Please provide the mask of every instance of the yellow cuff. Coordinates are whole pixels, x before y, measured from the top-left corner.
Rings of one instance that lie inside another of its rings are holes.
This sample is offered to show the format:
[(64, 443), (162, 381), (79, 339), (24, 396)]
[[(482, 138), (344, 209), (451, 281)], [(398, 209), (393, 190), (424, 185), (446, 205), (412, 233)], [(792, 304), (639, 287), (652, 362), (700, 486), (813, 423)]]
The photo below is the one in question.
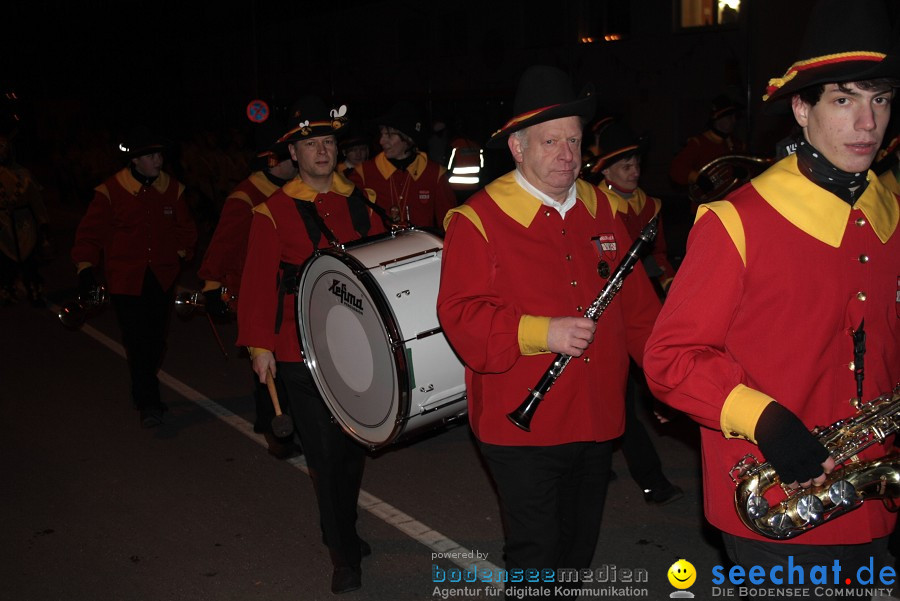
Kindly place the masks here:
[(201, 292), (205, 292), (210, 290), (214, 290), (222, 286), (221, 282), (210, 280), (206, 280), (202, 288)]
[(255, 359), (258, 356), (264, 353), (272, 353), (273, 351), (264, 348), (258, 347), (247, 347), (251, 360)]
[(754, 435), (759, 417), (768, 404), (775, 401), (770, 397), (756, 390), (750, 388), (742, 384), (738, 384), (729, 394), (722, 408), (720, 416), (720, 426), (725, 438), (741, 438), (757, 444)]
[(549, 352), (547, 348), (548, 344), (548, 340), (550, 317), (523, 315), (520, 319), (518, 330), (518, 341), (521, 353), (524, 355), (535, 355)]
[(78, 262), (76, 265), (76, 269), (77, 269), (76, 273), (80, 273), (83, 270), (90, 267), (93, 267), (93, 264), (89, 262)]

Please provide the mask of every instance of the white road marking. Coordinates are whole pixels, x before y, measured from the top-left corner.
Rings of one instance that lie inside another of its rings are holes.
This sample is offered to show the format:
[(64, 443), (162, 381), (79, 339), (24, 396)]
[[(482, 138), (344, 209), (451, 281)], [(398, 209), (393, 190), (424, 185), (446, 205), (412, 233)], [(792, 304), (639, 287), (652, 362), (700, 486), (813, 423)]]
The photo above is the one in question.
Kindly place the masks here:
[[(399, 530), (414, 540), (447, 558), (464, 570), (469, 570), (474, 563), (479, 573), (483, 570), (491, 570), (491, 574), (496, 574), (501, 570), (494, 563), (485, 560), (463, 559), (464, 556), (474, 557), (474, 551), (459, 544), (364, 490), (361, 490), (358, 505), (376, 517)], [(254, 432), (252, 424), (161, 369), (159, 375), (160, 382), (185, 398), (199, 406), (265, 448), (267, 444), (263, 435)], [(81, 331), (110, 349), (125, 359), (124, 347), (95, 328), (86, 324), (81, 327)], [(308, 475), (308, 470), (304, 455), (285, 460), (290, 464)], [(51, 310), (56, 314), (60, 308), (52, 305)], [(497, 588), (502, 588), (502, 583), (492, 582)], [(454, 557), (457, 553), (460, 557)]]

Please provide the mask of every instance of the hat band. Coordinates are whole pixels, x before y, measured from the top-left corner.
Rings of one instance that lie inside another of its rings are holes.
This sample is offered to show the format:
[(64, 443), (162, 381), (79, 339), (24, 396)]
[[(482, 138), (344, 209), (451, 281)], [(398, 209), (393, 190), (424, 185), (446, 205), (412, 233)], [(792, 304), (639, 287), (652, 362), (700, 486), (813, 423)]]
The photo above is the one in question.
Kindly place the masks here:
[(606, 154), (602, 156), (597, 159), (597, 163), (600, 164), (604, 163), (608, 159), (618, 155), (626, 153), (639, 148), (639, 145), (629, 145)]
[(561, 105), (559, 104), (553, 104), (555, 105), (550, 105), (527, 112), (513, 118), (504, 125), (505, 126), (495, 133), (499, 133), (512, 127), (521, 122), (531, 118), (540, 113)]
[(770, 79), (763, 101), (767, 100), (786, 84), (792, 80), (801, 72), (830, 65), (854, 61), (861, 61), (880, 62), (886, 58), (886, 54), (877, 52), (855, 51), (820, 56), (796, 62), (789, 68), (783, 77)]
[(282, 142), (286, 141), (299, 131), (304, 138), (310, 136), (313, 130), (317, 128), (328, 128), (335, 131), (341, 127), (344, 124), (338, 120), (323, 120), (319, 121), (308, 121), (300, 123), (298, 126), (293, 128), (283, 135), (277, 142)]

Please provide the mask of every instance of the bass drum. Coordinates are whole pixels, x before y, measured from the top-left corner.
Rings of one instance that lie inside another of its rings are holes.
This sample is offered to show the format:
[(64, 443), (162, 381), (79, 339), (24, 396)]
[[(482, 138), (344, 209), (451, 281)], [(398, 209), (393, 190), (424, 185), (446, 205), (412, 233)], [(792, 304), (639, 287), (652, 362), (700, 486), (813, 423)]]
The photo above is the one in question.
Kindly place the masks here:
[(342, 249), (320, 249), (304, 266), (297, 297), (297, 319), (304, 355), (318, 388), (335, 419), (350, 436), (373, 449), (466, 415), (464, 368), (451, 349), (437, 320), (436, 307), (443, 243), (440, 237), (416, 229), (404, 229), (347, 245)]

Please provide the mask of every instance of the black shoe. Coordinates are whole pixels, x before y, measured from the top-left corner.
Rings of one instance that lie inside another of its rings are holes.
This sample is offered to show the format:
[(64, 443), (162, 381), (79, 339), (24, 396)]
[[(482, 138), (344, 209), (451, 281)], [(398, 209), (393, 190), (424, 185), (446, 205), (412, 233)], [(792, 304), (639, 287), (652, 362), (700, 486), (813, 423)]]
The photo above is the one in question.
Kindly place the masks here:
[(655, 489), (644, 489), (644, 496), (645, 502), (651, 505), (665, 505), (675, 501), (683, 497), (684, 493), (679, 486), (669, 483), (668, 485)]
[(618, 477), (616, 472), (612, 469), (610, 469), (608, 474), (607, 481), (610, 482), (615, 481)]
[(334, 567), (331, 586), (331, 592), (335, 594), (339, 594), (356, 590), (361, 588), (361, 570), (359, 566), (351, 567)]
[(360, 544), (360, 549), (361, 557), (367, 557), (372, 554), (372, 550), (370, 545), (364, 540), (360, 538), (359, 540)]
[(140, 421), (142, 428), (148, 429), (159, 426), (163, 420), (163, 412), (159, 409), (142, 409), (140, 412)]

